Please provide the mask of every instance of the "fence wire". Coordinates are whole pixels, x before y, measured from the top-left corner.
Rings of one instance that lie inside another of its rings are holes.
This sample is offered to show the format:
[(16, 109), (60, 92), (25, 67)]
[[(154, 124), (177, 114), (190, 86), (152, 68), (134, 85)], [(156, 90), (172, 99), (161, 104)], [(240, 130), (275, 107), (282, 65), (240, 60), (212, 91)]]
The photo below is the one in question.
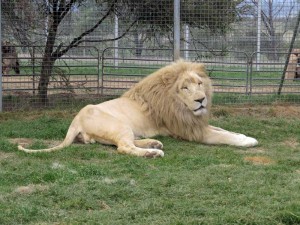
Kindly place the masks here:
[[(300, 9), (300, 2), (296, 0), (179, 0), (146, 0), (142, 1), (130, 0), (102, 0), (98, 1), (88, 0), (73, 1), (47, 0), (20, 0), (16, 1), (2, 0), (1, 3), (2, 101), (3, 110), (25, 109), (35, 107), (77, 105), (100, 102), (109, 98), (117, 97), (145, 76), (174, 60), (177, 49), (181, 58), (205, 63), (212, 80), (215, 94), (214, 101), (223, 104), (260, 102), (269, 103), (280, 101), (292, 104), (300, 103), (300, 39), (299, 35)], [(173, 15), (178, 5), (179, 16)], [(179, 49), (175, 46), (179, 40)], [(181, 21), (173, 21), (177, 17)], [(179, 33), (174, 32), (178, 27)]]

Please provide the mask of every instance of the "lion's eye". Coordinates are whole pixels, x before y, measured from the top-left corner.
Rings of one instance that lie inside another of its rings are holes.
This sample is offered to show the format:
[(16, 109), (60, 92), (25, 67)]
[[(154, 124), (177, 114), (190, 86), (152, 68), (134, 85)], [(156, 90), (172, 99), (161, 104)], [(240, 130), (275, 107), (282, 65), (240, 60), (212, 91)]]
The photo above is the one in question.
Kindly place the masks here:
[(199, 87), (201, 84), (202, 86), (202, 82), (198, 82)]
[(188, 87), (182, 87), (182, 90), (188, 90)]

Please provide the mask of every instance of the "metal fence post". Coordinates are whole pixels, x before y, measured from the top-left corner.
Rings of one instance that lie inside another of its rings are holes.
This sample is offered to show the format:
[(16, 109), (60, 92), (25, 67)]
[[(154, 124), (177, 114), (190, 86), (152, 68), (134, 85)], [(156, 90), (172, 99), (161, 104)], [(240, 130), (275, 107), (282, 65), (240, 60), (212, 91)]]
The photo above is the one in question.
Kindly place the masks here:
[(180, 0), (174, 0), (174, 18), (173, 16), (174, 24), (174, 40), (173, 53), (173, 57), (174, 61), (178, 60), (180, 57)]
[(250, 59), (248, 54), (246, 54), (247, 58), (247, 85), (246, 92), (247, 92), (246, 94), (251, 96), (252, 94), (253, 82), (252, 84), (253, 80), (253, 76), (252, 78), (253, 72), (253, 58), (255, 53), (251, 55), (250, 54)]
[[(120, 41), (116, 40), (114, 42), (114, 65), (117, 69), (119, 60), (118, 58), (119, 58), (118, 46), (119, 44), (118, 42)], [(114, 38), (118, 38), (119, 34), (119, 22), (118, 17), (119, 16), (115, 15), (114, 20)]]
[(262, 2), (263, 1), (259, 0), (258, 1), (257, 5), (258, 3), (257, 14), (258, 15), (257, 22), (257, 51), (256, 66), (256, 70), (258, 71), (260, 70), (260, 66), (261, 54), (260, 55), (261, 47), (261, 22), (262, 18), (261, 20), (262, 6)]
[[(2, 63), (2, 31), (1, 33), (2, 27), (1, 28), (2, 21), (2, 16), (1, 3), (0, 5), (0, 47), (1, 49), (0, 60)], [(0, 69), (1, 73), (0, 74), (0, 112), (2, 112), (2, 102), (3, 98), (2, 93), (2, 64), (1, 62)]]
[(189, 41), (190, 43), (189, 37), (190, 39), (189, 35), (190, 29), (189, 30), (189, 26), (190, 25), (186, 24), (184, 26), (184, 57), (187, 61), (189, 57)]
[(35, 95), (36, 88), (35, 85), (36, 74), (35, 69), (36, 65), (35, 64), (35, 46), (33, 46), (32, 53), (31, 63), (32, 65), (32, 74), (33, 72), (32, 77), (33, 91), (33, 95)]

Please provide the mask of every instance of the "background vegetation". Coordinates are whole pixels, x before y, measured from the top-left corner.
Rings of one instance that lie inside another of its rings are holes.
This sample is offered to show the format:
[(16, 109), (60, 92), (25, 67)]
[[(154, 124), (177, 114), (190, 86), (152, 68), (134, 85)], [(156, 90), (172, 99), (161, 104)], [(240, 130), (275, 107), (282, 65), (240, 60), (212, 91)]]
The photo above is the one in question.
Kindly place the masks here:
[[(61, 72), (56, 66), (58, 61), (63, 61), (66, 67), (72, 67), (71, 63), (74, 59), (82, 63), (88, 59), (99, 60), (106, 47), (115, 47), (119, 50), (106, 51), (104, 56), (117, 64), (129, 58), (135, 58), (138, 64), (144, 64), (148, 60), (159, 64), (165, 60), (172, 61), (173, 57), (174, 31), (173, 0), (146, 0), (142, 1), (130, 0), (19, 0), (13, 1), (1, 0), (3, 34), (1, 38), (16, 46), (21, 61), (26, 62), (27, 66), (21, 66), (20, 81), (4, 79), (4, 92), (20, 92), (26, 95), (28, 90), (26, 86), (28, 79), (35, 79), (36, 84), (33, 88), (35, 101), (45, 105), (49, 104), (48, 95), (52, 95), (53, 78)], [(289, 57), (290, 50), (299, 46), (298, 28), (300, 16), (299, 11), (300, 3), (296, 0), (261, 0), (261, 7), (258, 6), (258, 1), (250, 0), (185, 0), (180, 3), (180, 23), (181, 57), (192, 60), (209, 62), (220, 66), (234, 63), (255, 65), (257, 70), (265, 65), (274, 71), (280, 64), (281, 78), (285, 72), (284, 65)], [(34, 72), (27, 77), (26, 68), (33, 68)], [(17, 83), (19, 87), (11, 87), (11, 83)], [(99, 68), (99, 61), (92, 66)], [(251, 55), (251, 59), (245, 58), (245, 54)], [(121, 53), (122, 46), (128, 50)], [(67, 72), (63, 76), (72, 75)]]

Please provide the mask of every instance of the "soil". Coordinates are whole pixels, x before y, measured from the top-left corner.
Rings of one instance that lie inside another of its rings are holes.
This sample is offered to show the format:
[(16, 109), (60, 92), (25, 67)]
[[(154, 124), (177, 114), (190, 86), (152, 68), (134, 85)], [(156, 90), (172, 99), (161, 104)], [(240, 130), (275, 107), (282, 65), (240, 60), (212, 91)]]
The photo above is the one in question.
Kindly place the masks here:
[(255, 156), (251, 157), (246, 157), (243, 159), (247, 162), (249, 162), (255, 165), (267, 165), (274, 164), (275, 162), (275, 161), (268, 157), (262, 156)]
[(265, 106), (263, 105), (252, 105), (254, 104), (248, 105), (221, 105), (223, 106), (217, 105), (213, 106), (212, 111), (212, 115), (218, 117), (217, 115), (222, 114), (230, 115), (230, 116), (234, 115), (238, 116), (242, 115), (249, 116), (264, 118), (274, 117), (291, 118), (296, 118), (300, 119), (300, 105), (286, 105), (282, 104), (277, 106), (275, 102), (274, 104)]

